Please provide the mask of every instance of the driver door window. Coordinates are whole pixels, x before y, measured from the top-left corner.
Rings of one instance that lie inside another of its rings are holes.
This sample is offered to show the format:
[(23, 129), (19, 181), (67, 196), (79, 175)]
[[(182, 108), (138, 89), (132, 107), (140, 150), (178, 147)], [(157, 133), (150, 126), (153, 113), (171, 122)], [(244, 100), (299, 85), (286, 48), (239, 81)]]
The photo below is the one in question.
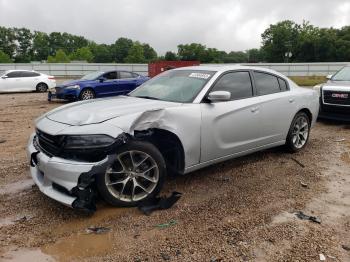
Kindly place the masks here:
[(222, 76), (216, 83), (211, 92), (216, 91), (227, 91), (231, 93), (231, 100), (236, 100), (241, 99), (248, 98), (253, 96), (253, 92), (251, 79), (249, 73), (249, 72), (244, 71), (240, 71), (238, 72), (234, 72), (228, 73)]
[(112, 81), (117, 79), (117, 72), (113, 71), (114, 72), (109, 72), (103, 75), (104, 78), (106, 78), (106, 81)]

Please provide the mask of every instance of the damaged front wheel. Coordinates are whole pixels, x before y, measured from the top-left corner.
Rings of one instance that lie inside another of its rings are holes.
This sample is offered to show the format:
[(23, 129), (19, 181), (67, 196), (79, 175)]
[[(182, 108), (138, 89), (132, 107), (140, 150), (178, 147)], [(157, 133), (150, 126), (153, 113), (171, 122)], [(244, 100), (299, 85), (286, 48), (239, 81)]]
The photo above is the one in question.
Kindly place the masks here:
[(140, 202), (152, 198), (158, 194), (163, 184), (166, 173), (166, 168), (164, 158), (156, 147), (150, 143), (142, 141), (131, 141), (122, 146), (117, 150), (114, 161), (107, 168), (105, 173), (97, 176), (97, 185), (100, 193), (107, 202), (115, 206), (135, 206)]

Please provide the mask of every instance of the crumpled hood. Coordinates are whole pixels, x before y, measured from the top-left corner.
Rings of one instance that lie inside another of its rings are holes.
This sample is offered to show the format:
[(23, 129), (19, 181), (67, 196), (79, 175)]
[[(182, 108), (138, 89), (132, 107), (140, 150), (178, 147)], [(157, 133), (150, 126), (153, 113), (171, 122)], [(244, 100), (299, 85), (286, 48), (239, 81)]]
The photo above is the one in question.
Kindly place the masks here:
[(110, 98), (90, 100), (72, 103), (55, 109), (47, 113), (45, 116), (49, 119), (57, 122), (75, 126), (100, 123), (117, 117), (140, 112), (145, 112), (151, 110), (155, 110), (178, 106), (182, 104), (170, 102), (139, 98), (124, 96)]
[(328, 82), (322, 85), (322, 89), (324, 90), (337, 91), (350, 91), (350, 81), (328, 81)]

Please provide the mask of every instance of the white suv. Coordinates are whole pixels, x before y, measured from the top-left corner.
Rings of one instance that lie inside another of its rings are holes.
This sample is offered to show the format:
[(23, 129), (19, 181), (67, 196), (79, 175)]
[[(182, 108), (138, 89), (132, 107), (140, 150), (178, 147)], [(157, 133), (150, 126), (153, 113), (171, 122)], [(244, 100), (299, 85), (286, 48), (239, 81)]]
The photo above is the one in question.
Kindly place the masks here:
[(1, 74), (0, 81), (0, 92), (12, 92), (31, 91), (46, 92), (50, 88), (54, 88), (56, 85), (56, 81), (54, 77), (48, 75), (33, 71), (21, 70), (9, 70)]

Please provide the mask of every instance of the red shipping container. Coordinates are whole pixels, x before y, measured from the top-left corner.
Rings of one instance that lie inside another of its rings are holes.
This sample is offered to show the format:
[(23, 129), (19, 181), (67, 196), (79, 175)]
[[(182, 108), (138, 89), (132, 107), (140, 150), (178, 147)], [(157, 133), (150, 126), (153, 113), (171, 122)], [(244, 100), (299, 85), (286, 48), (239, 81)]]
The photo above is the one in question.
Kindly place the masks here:
[(168, 70), (181, 67), (196, 66), (200, 65), (200, 62), (198, 61), (156, 61), (158, 62), (150, 63), (148, 66), (148, 75), (149, 77), (153, 77), (167, 70)]

